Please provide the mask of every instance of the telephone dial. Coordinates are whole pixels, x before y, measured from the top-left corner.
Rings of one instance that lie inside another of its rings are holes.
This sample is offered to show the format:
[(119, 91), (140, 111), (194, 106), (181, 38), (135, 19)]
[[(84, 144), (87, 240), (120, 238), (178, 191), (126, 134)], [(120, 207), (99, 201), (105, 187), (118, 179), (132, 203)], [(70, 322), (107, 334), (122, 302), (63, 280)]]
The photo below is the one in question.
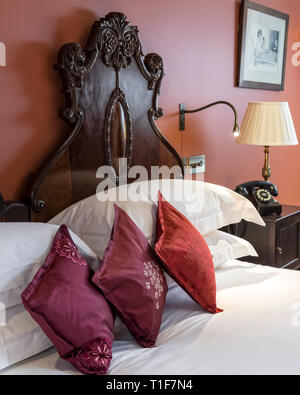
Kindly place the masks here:
[(276, 201), (273, 197), (278, 196), (278, 192), (277, 187), (273, 184), (269, 182), (263, 181), (250, 181), (245, 183), (238, 185), (235, 190), (238, 193), (249, 199), (254, 205), (257, 209), (260, 215), (265, 216), (269, 215), (273, 213), (280, 215), (282, 211), (282, 207), (280, 203)]

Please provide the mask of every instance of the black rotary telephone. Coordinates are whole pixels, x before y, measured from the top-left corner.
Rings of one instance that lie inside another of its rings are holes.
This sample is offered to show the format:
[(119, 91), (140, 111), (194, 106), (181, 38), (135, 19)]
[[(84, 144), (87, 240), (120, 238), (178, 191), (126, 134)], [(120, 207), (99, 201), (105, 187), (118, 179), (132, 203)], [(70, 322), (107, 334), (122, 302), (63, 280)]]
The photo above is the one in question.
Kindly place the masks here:
[(257, 209), (260, 215), (265, 216), (269, 215), (273, 213), (280, 215), (282, 211), (282, 207), (280, 203), (276, 201), (273, 197), (278, 196), (278, 192), (277, 187), (273, 184), (269, 182), (263, 181), (251, 181), (238, 185), (235, 190), (235, 191), (240, 194), (249, 199), (254, 205)]

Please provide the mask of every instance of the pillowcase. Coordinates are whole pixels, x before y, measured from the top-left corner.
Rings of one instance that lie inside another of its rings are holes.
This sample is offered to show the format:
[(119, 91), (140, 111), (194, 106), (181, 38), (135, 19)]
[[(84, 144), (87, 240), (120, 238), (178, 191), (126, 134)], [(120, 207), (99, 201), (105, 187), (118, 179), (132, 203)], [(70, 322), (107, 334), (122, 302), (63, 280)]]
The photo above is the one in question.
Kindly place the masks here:
[[(258, 256), (253, 246), (247, 241), (241, 238), (222, 231), (214, 231), (203, 237), (206, 242), (213, 257), (213, 261), (215, 269), (217, 269), (222, 265), (229, 260), (237, 259), (242, 257), (251, 256)], [(176, 281), (172, 278), (165, 272), (164, 272), (167, 283), (169, 289), (177, 285)]]
[(8, 309), (2, 314), (0, 313), (1, 318), (0, 327), (0, 370), (46, 350), (54, 345), (52, 343), (43, 332), (36, 322), (31, 317), (24, 308), (22, 304)]
[[(0, 311), (4, 309), (16, 306), (22, 303), (20, 296), (22, 292), (32, 279), (37, 271), (42, 265), (48, 255), (54, 236), (58, 229), (58, 226), (46, 224), (34, 223), (0, 223)], [(83, 256), (87, 258), (89, 263), (96, 268), (98, 265), (98, 259), (95, 253), (81, 240), (76, 235), (72, 234), (73, 239), (80, 250)]]
[(112, 352), (114, 314), (104, 297), (93, 285), (90, 280), (91, 271), (86, 261), (80, 253), (73, 241), (66, 226), (62, 224), (55, 237), (50, 252), (45, 262), (29, 285), (22, 294), (22, 300), (26, 309), (51, 340), (62, 358), (70, 362), (81, 372), (87, 374), (101, 375), (106, 373), (111, 362)]
[(175, 208), (188, 218), (191, 223), (198, 229), (201, 234), (205, 235), (222, 227), (234, 223), (239, 223), (242, 219), (265, 226), (264, 222), (251, 202), (243, 196), (224, 187), (199, 181), (173, 179), (175, 180), (166, 179), (136, 182), (129, 185), (123, 185), (98, 194), (83, 200), (69, 207), (52, 219), (49, 223), (60, 225), (64, 223), (83, 240), (102, 258), (105, 250), (109, 242), (114, 220), (114, 203), (124, 210), (142, 231), (153, 248), (155, 240), (157, 205), (157, 196), (159, 189)]
[(159, 191), (159, 200), (157, 220), (157, 232), (155, 250), (161, 261), (165, 269), (169, 274), (200, 306), (212, 313), (217, 313), (223, 311), (216, 306), (216, 285), (214, 268), (212, 256), (205, 241), (198, 231), (187, 219), (162, 197)]
[(207, 243), (213, 258), (214, 266), (216, 270), (219, 267), (224, 263), (229, 260), (236, 259), (247, 256), (253, 256), (257, 257), (258, 255), (253, 246), (247, 241), (241, 238), (227, 233), (222, 231), (214, 231), (204, 237), (204, 238)]
[(121, 319), (137, 342), (144, 347), (153, 347), (158, 335), (161, 323), (167, 290), (167, 286), (165, 278), (161, 269), (158, 264), (153, 250), (147, 241), (144, 235), (124, 211), (115, 205), (115, 217), (113, 230), (109, 244), (105, 252), (102, 264), (93, 277), (93, 281), (102, 291), (107, 299), (116, 309)]

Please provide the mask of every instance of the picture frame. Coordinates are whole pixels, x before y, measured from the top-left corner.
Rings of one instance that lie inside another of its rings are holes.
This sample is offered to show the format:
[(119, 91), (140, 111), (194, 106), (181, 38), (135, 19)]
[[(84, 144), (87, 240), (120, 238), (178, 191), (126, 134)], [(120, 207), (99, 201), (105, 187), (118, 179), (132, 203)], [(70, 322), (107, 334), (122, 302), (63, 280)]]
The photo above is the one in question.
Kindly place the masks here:
[(237, 85), (242, 88), (247, 88), (280, 91), (284, 90), (286, 63), (289, 20), (289, 15), (258, 4), (248, 0), (243, 0), (241, 6), (239, 30), (238, 76), (238, 81)]

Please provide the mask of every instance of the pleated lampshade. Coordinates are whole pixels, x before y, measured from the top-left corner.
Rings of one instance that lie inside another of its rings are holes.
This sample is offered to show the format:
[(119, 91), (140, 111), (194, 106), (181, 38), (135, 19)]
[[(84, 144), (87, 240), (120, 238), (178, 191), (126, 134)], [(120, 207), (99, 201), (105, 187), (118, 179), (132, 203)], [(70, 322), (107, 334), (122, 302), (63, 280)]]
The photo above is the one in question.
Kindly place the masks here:
[(244, 144), (266, 146), (298, 145), (298, 141), (288, 102), (249, 102), (240, 130), (240, 135), (235, 141), (240, 144)]

